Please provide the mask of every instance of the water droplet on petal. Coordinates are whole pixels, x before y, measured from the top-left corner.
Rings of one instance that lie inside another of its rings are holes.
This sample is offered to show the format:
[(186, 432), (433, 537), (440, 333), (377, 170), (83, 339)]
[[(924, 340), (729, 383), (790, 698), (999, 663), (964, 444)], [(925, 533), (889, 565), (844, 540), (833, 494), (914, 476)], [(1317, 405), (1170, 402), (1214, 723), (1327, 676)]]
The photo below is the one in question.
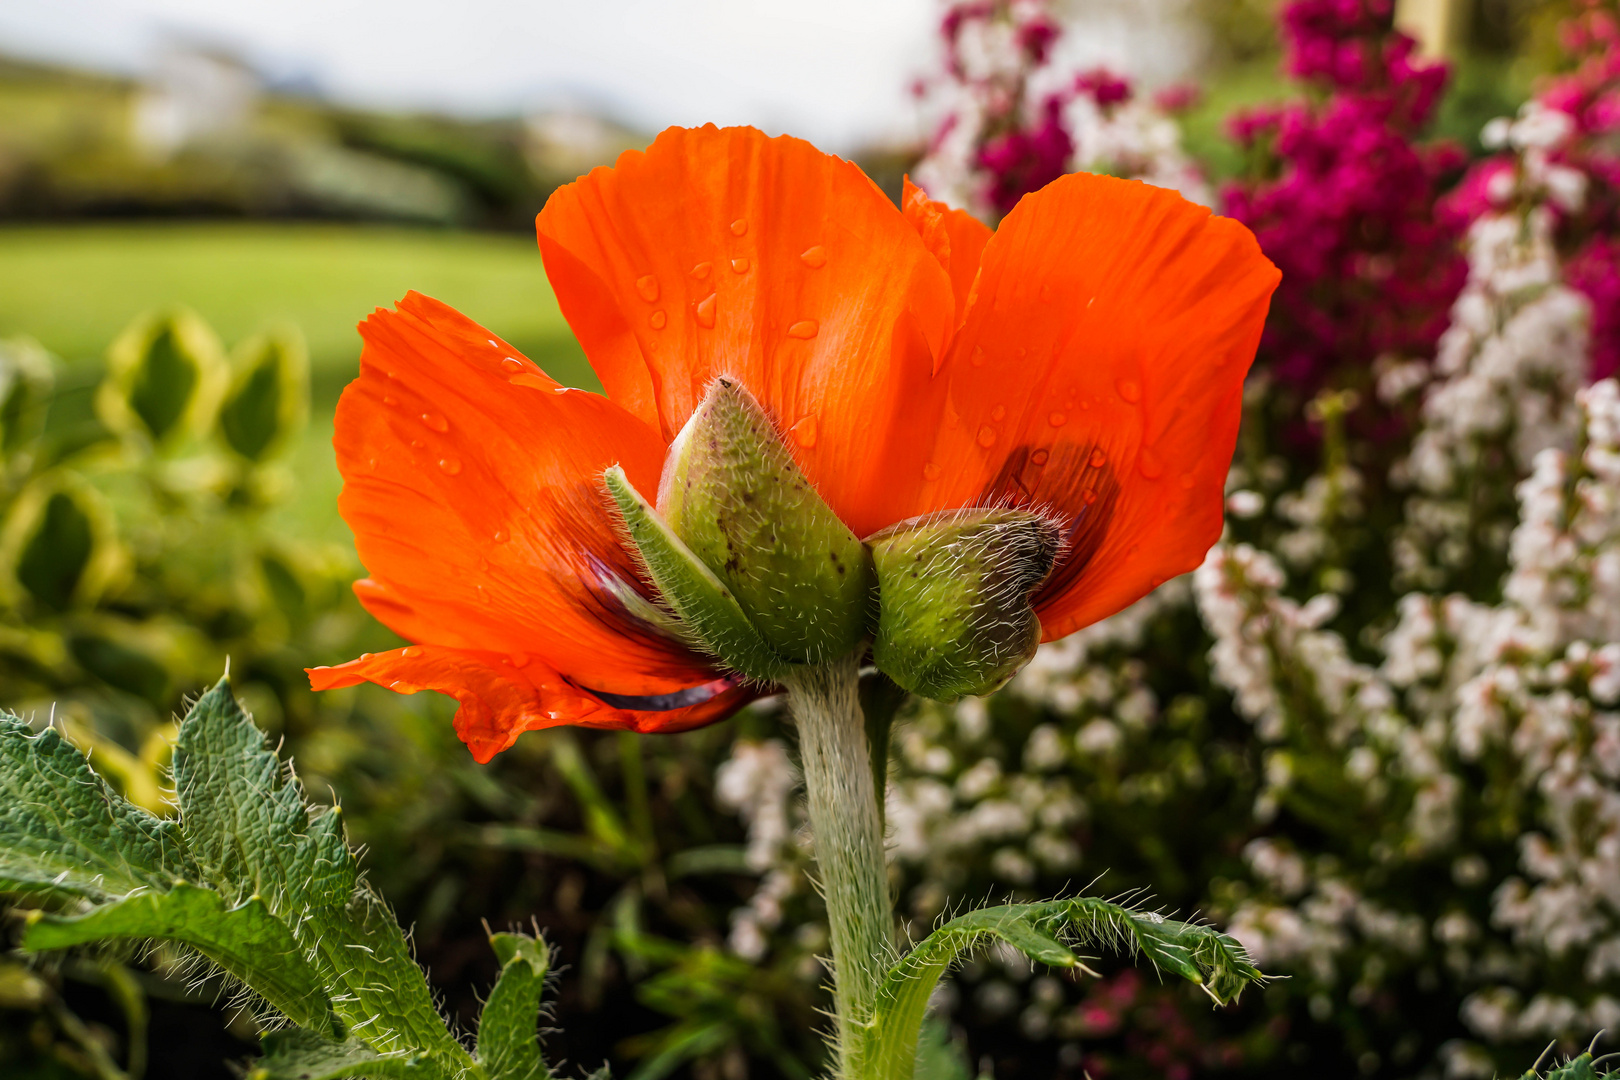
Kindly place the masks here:
[(800, 339), (812, 339), (818, 334), (819, 324), (814, 320), (803, 320), (794, 323), (789, 327), (787, 333), (789, 337)]
[(521, 361), (512, 357), (505, 357), (502, 361), (502, 366), (506, 371), (514, 373), (522, 373), (527, 370), (527, 366)]
[(390, 395), (385, 395), (382, 399), (385, 406), (394, 407), (398, 406), (399, 402), (398, 399)]
[(927, 462), (923, 467), (923, 475), (925, 480), (932, 481), (937, 479), (940, 475), (942, 470), (939, 465), (932, 462)]
[(1048, 421), (1051, 427), (1061, 427), (1065, 425), (1067, 421), (1067, 417), (1063, 412), (1055, 411), (1049, 414)]
[(1126, 402), (1134, 404), (1141, 400), (1141, 389), (1139, 384), (1133, 380), (1123, 379), (1118, 382), (1116, 386), (1118, 393)]
[(513, 666), (520, 669), (526, 667), (530, 661), (529, 655), (524, 653), (511, 654), (510, 661)]
[(807, 415), (799, 420), (790, 430), (796, 442), (804, 448), (813, 448), (816, 444), (818, 433), (817, 421), (815, 415)]
[(401, 655), (405, 658), (416, 658), (422, 656), (422, 649), (415, 646), (411, 646), (403, 649)]
[(374, 654), (367, 652), (363, 652), (359, 658), (359, 660), (364, 661), (370, 660)]
[(716, 311), (716, 293), (710, 293), (707, 297), (697, 303), (694, 314), (699, 325), (705, 328), (711, 328), (715, 325)]
[(650, 303), (656, 301), (659, 296), (659, 284), (655, 276), (649, 274), (638, 278), (635, 284), (637, 292), (645, 301)]
[(1098, 498), (1096, 492), (1091, 489), (1085, 489), (1082, 494), (1083, 501), (1089, 506), (1095, 504)]
[(500, 347), (496, 339), (486, 339), (491, 346), (495, 348), (499, 348)]
[(981, 426), (977, 434), (977, 441), (980, 446), (988, 448), (994, 445), (997, 440), (997, 434), (994, 429), (987, 425)]
[(707, 279), (712, 271), (712, 264), (706, 261), (695, 264), (690, 272), (691, 276), (696, 279), (701, 280)]
[(998, 404), (992, 411), (991, 415), (993, 420), (997, 422), (1004, 420), (1007, 412), (1005, 405)]
[(729, 227), (732, 234), (739, 237), (745, 235), (748, 229), (748, 222), (744, 218), (740, 218), (733, 221)]
[(1038, 449), (1031, 456), (1032, 463), (1037, 466), (1044, 466), (1049, 459), (1049, 451), (1045, 449)]
[(495, 529), (492, 535), (493, 541), (498, 544), (506, 542), (508, 535), (504, 529)]
[(1138, 468), (1142, 475), (1150, 480), (1156, 480), (1164, 475), (1165, 467), (1163, 461), (1152, 448), (1143, 448), (1140, 452), (1138, 458)]
[(1195, 478), (1191, 473), (1180, 476), (1179, 484), (1183, 490), (1190, 490), (1195, 484)]
[(431, 413), (424, 413), (420, 415), (422, 423), (431, 429), (437, 432), (443, 433), (448, 431), (449, 427), (448, 421), (443, 417), (437, 414)]
[(827, 263), (827, 255), (825, 250), (820, 244), (809, 248), (800, 255), (801, 260), (808, 268), (819, 269)]
[(1089, 458), (1089, 463), (1092, 468), (1101, 468), (1106, 462), (1106, 454), (1099, 448), (1093, 450)]
[(462, 464), (457, 458), (451, 457), (440, 458), (438, 464), (439, 468), (445, 473), (452, 476), (459, 474), (462, 469)]
[(971, 367), (978, 368), (983, 366), (985, 362), (985, 354), (981, 346), (975, 346), (970, 358)]
[(750, 266), (749, 260), (745, 258), (731, 259), (731, 267), (735, 273), (744, 274), (749, 270)]
[(653, 329), (661, 329), (667, 324), (667, 314), (661, 309), (652, 312), (649, 318), (649, 323)]

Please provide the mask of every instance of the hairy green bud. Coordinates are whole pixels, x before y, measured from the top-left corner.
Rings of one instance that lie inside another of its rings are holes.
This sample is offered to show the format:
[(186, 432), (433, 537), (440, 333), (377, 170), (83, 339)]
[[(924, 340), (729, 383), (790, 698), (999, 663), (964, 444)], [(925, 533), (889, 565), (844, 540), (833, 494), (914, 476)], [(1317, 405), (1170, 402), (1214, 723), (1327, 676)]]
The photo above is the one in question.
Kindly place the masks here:
[(879, 621), (873, 648), (873, 663), (902, 687), (921, 696), (943, 701), (990, 692), (1005, 684), (1034, 654), (1042, 631), (1029, 599), (1052, 569), (1061, 541), (1058, 526), (1040, 515), (1016, 509), (971, 508), (910, 519), (868, 537), (879, 586)]
[(718, 378), (669, 450), (657, 506), (670, 529), (724, 584), (773, 652), (794, 663), (824, 664), (852, 652), (867, 635), (874, 578), (867, 550), (822, 499), (797, 465), (764, 409), (737, 381)]
[(694, 645), (749, 678), (770, 682), (779, 681), (789, 667), (767, 644), (739, 606), (730, 589), (671, 531), (668, 525), (635, 489), (617, 464), (604, 472), (604, 482), (619, 511), (621, 520), (647, 572)]

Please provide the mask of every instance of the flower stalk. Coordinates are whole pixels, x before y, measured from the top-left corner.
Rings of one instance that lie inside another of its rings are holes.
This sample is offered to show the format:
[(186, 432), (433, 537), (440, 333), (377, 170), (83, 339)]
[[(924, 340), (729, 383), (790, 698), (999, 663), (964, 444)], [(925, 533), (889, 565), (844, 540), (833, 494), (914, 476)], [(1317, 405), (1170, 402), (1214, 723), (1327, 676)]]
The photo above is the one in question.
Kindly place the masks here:
[(894, 921), (885, 865), (882, 827), (859, 692), (858, 659), (852, 655), (827, 665), (799, 668), (787, 683), (789, 706), (798, 728), (810, 821), (831, 936), (839, 1080), (858, 1080), (871, 1032), (870, 1024), (883, 975), (894, 960)]

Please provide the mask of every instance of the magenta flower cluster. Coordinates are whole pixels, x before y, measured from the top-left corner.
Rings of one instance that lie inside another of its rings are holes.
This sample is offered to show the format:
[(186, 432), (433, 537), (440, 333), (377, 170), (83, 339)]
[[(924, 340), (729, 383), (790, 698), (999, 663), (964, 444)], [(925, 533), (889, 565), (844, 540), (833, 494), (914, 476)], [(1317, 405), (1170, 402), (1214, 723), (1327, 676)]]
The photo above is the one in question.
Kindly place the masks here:
[[(1045, 0), (971, 0), (951, 4), (941, 22), (947, 73), (977, 105), (978, 138), (968, 166), (981, 175), (987, 209), (999, 217), (1010, 211), (1023, 195), (1039, 189), (1069, 171), (1077, 145), (1064, 117), (1067, 105), (1081, 97), (1091, 97), (1101, 109), (1123, 104), (1133, 98), (1130, 82), (1102, 68), (1082, 73), (1052, 91), (1036, 92), (1031, 85), (1043, 75), (1062, 30)], [(965, 120), (955, 111), (944, 118), (932, 141), (931, 153)]]
[(1420, 138), (1446, 86), (1447, 68), (1418, 59), (1413, 40), (1394, 29), (1392, 0), (1293, 0), (1282, 12), (1288, 72), (1316, 92), (1314, 99), (1239, 114), (1229, 130), (1249, 153), (1250, 172), (1222, 190), (1226, 212), (1253, 228), (1265, 252), (1284, 273), (1262, 341), (1261, 361), (1276, 377), (1308, 394), (1329, 383), (1352, 385), (1370, 379), (1372, 359), (1388, 355), (1409, 359), (1430, 358), (1467, 273), (1458, 244), (1464, 224), (1435, 214), (1437, 199), (1465, 162), (1461, 148)]

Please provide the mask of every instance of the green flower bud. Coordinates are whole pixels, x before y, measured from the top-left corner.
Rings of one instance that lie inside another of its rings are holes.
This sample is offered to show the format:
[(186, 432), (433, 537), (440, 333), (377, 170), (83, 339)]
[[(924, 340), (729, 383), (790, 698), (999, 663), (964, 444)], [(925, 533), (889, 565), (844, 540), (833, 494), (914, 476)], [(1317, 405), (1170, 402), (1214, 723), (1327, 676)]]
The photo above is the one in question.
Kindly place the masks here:
[(874, 579), (867, 550), (817, 493), (798, 466), (765, 411), (737, 381), (717, 379), (670, 449), (657, 506), (672, 531), (722, 582), (774, 653), (793, 663), (823, 664), (850, 653), (867, 636)]
[(983, 508), (928, 515), (894, 525), (868, 538), (878, 580), (880, 617), (873, 648), (873, 663), (902, 687), (921, 696), (942, 701), (991, 692), (1003, 685), (1033, 656), (1040, 639), (1040, 625), (1029, 599), (1050, 573), (1061, 544), (1061, 532), (1052, 521), (1024, 510)]

